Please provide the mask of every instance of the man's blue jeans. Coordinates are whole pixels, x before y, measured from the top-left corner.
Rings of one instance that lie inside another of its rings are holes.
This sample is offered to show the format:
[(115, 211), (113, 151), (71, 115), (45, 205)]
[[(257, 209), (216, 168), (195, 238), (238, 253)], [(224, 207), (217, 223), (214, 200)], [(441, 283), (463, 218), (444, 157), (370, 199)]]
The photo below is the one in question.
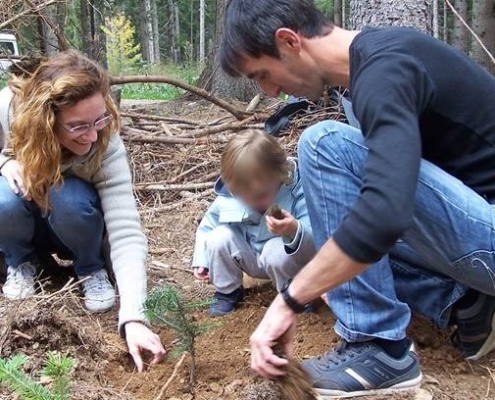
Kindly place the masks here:
[[(457, 179), (431, 163), (423, 159), (415, 199), (415, 211), (412, 225), (387, 255), (359, 276), (328, 293), (330, 305), (337, 319), (336, 332), (346, 340), (352, 342), (380, 338), (395, 340), (404, 339), (411, 316), (411, 309), (425, 316), (442, 328), (448, 327), (453, 303), (457, 301), (471, 288), (495, 297), (495, 257), (494, 206)], [(317, 248), (321, 248), (331, 236), (358, 198), (363, 181), (364, 167), (368, 152), (361, 132), (349, 126), (331, 121), (325, 121), (306, 130), (300, 140), (299, 149), (301, 175)]]
[(98, 194), (92, 186), (84, 181), (74, 177), (65, 178), (64, 183), (61, 187), (51, 190), (50, 195), (51, 209), (47, 216), (43, 216), (41, 210), (32, 202), (27, 201), (12, 192), (4, 177), (0, 177), (0, 251), (4, 254), (7, 265), (16, 266), (28, 261), (34, 261), (38, 254), (60, 253), (73, 259), (75, 273), (80, 276), (90, 275), (104, 267), (103, 249), (104, 223)]

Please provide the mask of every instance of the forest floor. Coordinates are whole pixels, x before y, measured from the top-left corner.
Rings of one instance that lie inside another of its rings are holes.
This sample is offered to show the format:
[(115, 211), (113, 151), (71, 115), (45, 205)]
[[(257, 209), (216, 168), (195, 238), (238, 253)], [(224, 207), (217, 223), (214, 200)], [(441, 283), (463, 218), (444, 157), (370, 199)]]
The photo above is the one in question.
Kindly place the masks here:
[[(61, 288), (70, 275), (68, 270), (58, 270), (47, 286), (47, 292), (40, 297), (19, 303), (0, 300), (0, 358), (22, 353), (30, 356), (29, 371), (38, 371), (46, 352), (53, 350), (68, 353), (78, 361), (73, 376), (73, 399), (130, 399), (141, 400), (156, 399), (162, 387), (172, 374), (178, 360), (170, 357), (159, 365), (150, 368), (144, 373), (137, 373), (126, 351), (125, 343), (116, 331), (118, 306), (112, 311), (99, 316), (87, 315), (82, 308), (77, 293), (65, 292), (53, 296), (49, 294)], [(194, 397), (186, 391), (188, 380), (188, 358), (162, 399), (175, 400), (277, 400), (261, 393), (258, 397), (246, 396), (245, 388), (255, 382), (249, 367), (250, 352), (248, 339), (276, 294), (271, 285), (255, 283), (247, 292), (247, 297), (238, 310), (231, 315), (213, 321), (214, 325), (210, 331), (199, 337), (197, 344), (198, 366), (198, 378)], [(451, 345), (447, 333), (437, 331), (428, 321), (415, 317), (410, 328), (410, 335), (417, 343), (425, 376), (423, 388), (439, 400), (495, 399), (495, 355), (476, 364), (466, 362)], [(193, 281), (190, 268), (195, 229), (208, 203), (203, 201), (183, 208), (160, 212), (141, 206), (144, 228), (150, 242), (149, 273), (149, 288), (155, 287), (165, 282), (177, 285), (187, 292), (203, 297), (211, 293), (211, 288)], [(338, 339), (333, 330), (334, 319), (327, 306), (320, 302), (316, 314), (300, 315), (295, 344), (295, 356), (301, 360), (321, 354), (335, 345)], [(174, 349), (174, 334), (168, 330), (158, 329), (161, 339), (168, 350)], [(212, 324), (206, 309), (195, 314), (197, 321)], [(17, 398), (0, 389), (0, 400)], [(412, 400), (414, 396), (397, 396), (386, 398)]]

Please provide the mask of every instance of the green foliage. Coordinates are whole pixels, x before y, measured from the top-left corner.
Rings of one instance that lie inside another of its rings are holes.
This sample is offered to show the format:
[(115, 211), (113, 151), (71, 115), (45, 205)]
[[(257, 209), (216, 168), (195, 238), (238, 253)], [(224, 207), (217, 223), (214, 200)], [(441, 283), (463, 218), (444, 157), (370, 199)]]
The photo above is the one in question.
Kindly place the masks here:
[(196, 337), (204, 333), (209, 329), (208, 325), (197, 323), (191, 314), (207, 306), (212, 301), (206, 300), (185, 302), (182, 298), (177, 288), (170, 285), (166, 285), (150, 292), (145, 302), (144, 306), (145, 312), (150, 322), (171, 328), (177, 333), (179, 341), (178, 352), (181, 353), (185, 351), (192, 353), (194, 350), (195, 341)]
[(75, 364), (75, 360), (67, 355), (62, 355), (56, 352), (51, 352), (47, 354), (45, 366), (41, 372), (41, 376), (47, 378), (52, 382), (50, 389), (35, 381), (23, 369), (29, 361), (28, 357), (22, 354), (14, 356), (8, 359), (0, 359), (0, 384), (6, 387), (18, 396), (23, 400), (68, 400), (70, 397), (70, 375)]
[[(140, 83), (122, 85), (122, 98), (136, 100), (175, 100), (185, 93), (183, 90), (170, 85), (162, 84)], [(173, 64), (153, 65), (144, 64), (127, 72), (130, 75), (142, 74), (147, 75), (164, 75), (169, 76), (190, 84), (194, 84), (197, 80), (199, 75), (199, 71), (198, 67), (194, 65), (184, 66), (178, 66)]]
[(112, 17), (104, 19), (106, 25), (100, 28), (105, 32), (107, 40), (107, 59), (110, 72), (115, 74), (136, 66), (141, 62), (140, 45), (135, 43), (134, 34), (135, 36), (135, 29), (130, 20), (122, 12)]

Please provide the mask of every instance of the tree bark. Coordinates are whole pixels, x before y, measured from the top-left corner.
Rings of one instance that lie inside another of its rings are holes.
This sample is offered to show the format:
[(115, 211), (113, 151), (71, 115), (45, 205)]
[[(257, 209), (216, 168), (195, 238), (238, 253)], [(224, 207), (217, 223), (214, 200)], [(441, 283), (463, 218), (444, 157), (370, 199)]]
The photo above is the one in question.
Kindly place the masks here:
[(160, 34), (158, 14), (157, 4), (157, 0), (151, 0), (151, 14), (153, 34), (154, 62), (159, 64), (161, 60), (160, 39)]
[(202, 63), (205, 61), (205, 51), (206, 47), (205, 40), (205, 0), (200, 0), (200, 24), (199, 33), (200, 37), (199, 42), (199, 62)]
[(420, 31), (431, 34), (432, 30), (431, 23), (431, 0), (369, 0), (365, 1), (359, 0), (350, 0), (350, 6), (351, 8), (350, 21), (352, 29), (362, 29), (365, 25), (380, 26), (403, 26), (412, 27)]
[(340, 27), (343, 27), (343, 1), (341, 0), (334, 0), (334, 24)]
[(144, 60), (150, 63), (154, 63), (154, 53), (155, 55), (154, 46), (154, 42), (153, 27), (151, 13), (151, 0), (140, 0), (141, 27), (141, 48), (143, 60)]
[[(454, 18), (453, 27), (452, 44), (462, 51), (467, 53), (469, 48), (469, 38), (467, 30), (464, 24), (460, 20), (459, 18)], [(454, 0), (453, 4), (459, 14), (466, 22), (470, 23), (469, 18), (469, 7), (468, 0)]]
[[(473, 29), (478, 35), (488, 49), (492, 52), (495, 50), (495, 0), (473, 0), (473, 7), (472, 12), (473, 20), (472, 25)], [(471, 52), (471, 56), (481, 65), (493, 74), (495, 73), (495, 66), (488, 55), (486, 53), (476, 41), (472, 41)]]
[(439, 24), (440, 20), (439, 11), (439, 0), (433, 0), (432, 24), (433, 36), (438, 39), (439, 37)]
[(199, 80), (199, 86), (207, 90), (212, 92), (217, 96), (224, 99), (234, 99), (247, 102), (256, 96), (260, 91), (258, 86), (255, 82), (245, 78), (233, 78), (229, 76), (221, 69), (218, 57), (219, 44), (223, 33), (224, 17), (225, 8), (228, 0), (217, 0), (216, 31), (216, 37), (214, 49), (208, 58), (204, 69)]

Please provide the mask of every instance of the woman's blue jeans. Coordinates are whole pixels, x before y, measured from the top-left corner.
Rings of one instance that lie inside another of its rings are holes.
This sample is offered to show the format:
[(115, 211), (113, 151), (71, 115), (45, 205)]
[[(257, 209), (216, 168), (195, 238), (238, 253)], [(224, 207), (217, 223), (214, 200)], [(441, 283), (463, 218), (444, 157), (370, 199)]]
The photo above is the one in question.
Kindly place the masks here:
[(104, 223), (99, 197), (93, 186), (82, 180), (74, 177), (65, 178), (63, 185), (50, 191), (51, 209), (47, 216), (43, 216), (41, 210), (34, 204), (13, 193), (4, 177), (0, 177), (0, 251), (4, 254), (7, 265), (16, 266), (28, 261), (33, 261), (37, 258), (37, 254), (59, 253), (74, 260), (74, 269), (76, 274), (80, 276), (90, 275), (104, 267), (103, 247)]
[[(452, 305), (457, 301), (471, 288), (495, 297), (495, 257), (494, 206), (460, 181), (428, 161), (422, 160), (415, 200), (415, 208), (413, 224), (387, 255), (359, 276), (328, 293), (330, 305), (337, 319), (336, 332), (350, 342), (379, 338), (398, 340), (406, 337), (406, 329), (410, 321), (412, 309), (434, 321), (441, 328), (448, 328)], [(363, 181), (364, 167), (368, 152), (361, 132), (347, 125), (327, 120), (306, 130), (300, 140), (299, 149), (301, 175), (317, 247), (321, 247), (331, 236), (358, 198)]]

